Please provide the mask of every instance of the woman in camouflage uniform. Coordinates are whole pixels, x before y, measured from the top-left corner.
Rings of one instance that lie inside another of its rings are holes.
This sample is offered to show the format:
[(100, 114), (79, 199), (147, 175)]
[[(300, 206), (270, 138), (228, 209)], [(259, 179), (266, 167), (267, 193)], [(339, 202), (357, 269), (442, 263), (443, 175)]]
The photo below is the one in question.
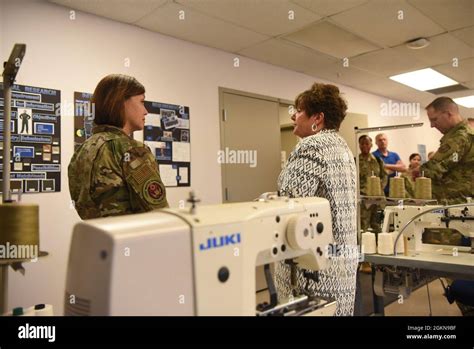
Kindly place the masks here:
[(75, 208), (82, 219), (87, 219), (144, 212), (159, 208), (168, 207), (165, 188), (161, 180), (157, 164), (154, 156), (148, 147), (132, 138), (133, 132), (143, 129), (147, 111), (144, 105), (145, 89), (135, 78), (123, 75), (114, 74), (107, 76), (100, 81), (95, 90), (92, 98), (92, 102), (95, 109), (93, 135), (82, 144), (74, 154), (68, 167), (69, 189)]

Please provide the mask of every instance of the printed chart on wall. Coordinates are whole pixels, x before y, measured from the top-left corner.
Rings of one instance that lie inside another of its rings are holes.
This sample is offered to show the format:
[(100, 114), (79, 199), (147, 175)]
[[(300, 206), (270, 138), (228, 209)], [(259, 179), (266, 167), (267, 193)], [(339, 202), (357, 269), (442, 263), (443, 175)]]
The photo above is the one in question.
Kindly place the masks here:
[[(59, 192), (61, 187), (60, 158), (61, 149), (60, 142), (60, 104), (61, 98), (59, 90), (37, 87), (18, 85), (13, 85), (12, 90), (11, 135), (11, 191), (16, 192), (30, 193), (47, 192)], [(0, 133), (0, 140), (3, 141), (4, 113), (3, 85), (0, 85)], [(0, 158), (3, 158), (3, 148), (1, 150)], [(3, 163), (0, 168), (3, 172)]]
[(148, 111), (145, 121), (144, 136), (144, 143), (149, 146), (159, 165), (160, 175), (165, 186), (170, 187), (185, 187), (191, 185), (190, 150), (190, 128), (189, 107), (162, 103), (145, 101), (145, 106)]
[(79, 146), (88, 138), (92, 135), (93, 119), (93, 112), (94, 112), (91, 101), (92, 94), (83, 92), (74, 92), (74, 150), (76, 151)]

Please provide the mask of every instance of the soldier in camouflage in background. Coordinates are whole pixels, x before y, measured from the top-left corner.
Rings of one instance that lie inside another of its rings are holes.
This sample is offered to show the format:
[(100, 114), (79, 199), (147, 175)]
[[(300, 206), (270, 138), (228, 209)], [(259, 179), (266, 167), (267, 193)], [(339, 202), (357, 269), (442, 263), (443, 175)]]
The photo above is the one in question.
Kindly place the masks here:
[[(387, 183), (387, 174), (384, 168), (384, 164), (382, 160), (370, 153), (372, 146), (372, 139), (366, 135), (359, 136), (359, 147), (361, 152), (359, 155), (359, 175), (360, 195), (367, 195), (367, 178), (373, 174), (381, 179), (381, 184), (382, 196), (384, 192), (383, 191)], [(370, 227), (375, 233), (379, 233), (381, 230), (380, 222), (377, 222), (376, 215), (378, 206), (374, 204), (367, 208), (362, 201), (360, 208), (361, 229), (365, 231)]]
[[(440, 146), (431, 159), (420, 167), (419, 171), (424, 173), (425, 176), (432, 179), (432, 190), (433, 196), (441, 204), (448, 204), (465, 203), (468, 197), (474, 197), (474, 131), (467, 121), (463, 120), (456, 103), (450, 97), (439, 97), (432, 102), (425, 108), (432, 127), (438, 129), (443, 135), (440, 141)], [(457, 304), (464, 315), (474, 315), (474, 307), (457, 302)], [(449, 232), (449, 237), (441, 236), (442, 239), (447, 239), (451, 240), (451, 232)], [(436, 243), (428, 239), (424, 242), (431, 243)]]
[(78, 213), (82, 219), (87, 219), (143, 212), (168, 206), (165, 187), (162, 182), (155, 158), (148, 147), (131, 137), (134, 131), (143, 129), (147, 111), (144, 105), (145, 89), (135, 78), (123, 75), (109, 75), (101, 80), (95, 90), (92, 101), (95, 105), (95, 110), (93, 135), (78, 148), (72, 158), (68, 168), (69, 186), (71, 197)]
[(443, 135), (440, 141), (440, 147), (429, 161), (422, 165), (419, 171), (424, 173), (425, 177), (431, 178), (432, 182), (432, 190), (433, 196), (440, 204), (453, 204), (466, 202), (466, 198), (474, 196), (474, 149), (473, 145), (474, 137), (474, 131), (469, 125), (461, 116), (457, 105), (451, 98), (445, 97), (439, 97), (426, 107), (427, 113), (432, 127), (437, 128)]

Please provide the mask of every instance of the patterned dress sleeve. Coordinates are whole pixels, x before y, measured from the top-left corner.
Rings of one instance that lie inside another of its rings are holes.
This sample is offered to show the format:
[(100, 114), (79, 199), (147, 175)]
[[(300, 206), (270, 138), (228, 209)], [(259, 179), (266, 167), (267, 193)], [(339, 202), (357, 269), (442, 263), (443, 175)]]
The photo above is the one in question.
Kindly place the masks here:
[(285, 168), (280, 176), (280, 194), (291, 197), (312, 197), (316, 196), (321, 176), (324, 171), (320, 153), (310, 144), (306, 144), (302, 142), (291, 154)]

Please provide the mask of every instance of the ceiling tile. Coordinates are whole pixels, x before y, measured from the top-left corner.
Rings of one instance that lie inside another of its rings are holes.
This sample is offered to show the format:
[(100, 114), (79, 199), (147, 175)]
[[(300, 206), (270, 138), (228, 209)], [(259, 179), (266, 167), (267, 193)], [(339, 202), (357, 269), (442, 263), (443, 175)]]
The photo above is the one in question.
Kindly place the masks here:
[(332, 64), (330, 67), (322, 69), (319, 66), (315, 69), (311, 69), (305, 72), (314, 76), (329, 80), (335, 83), (338, 83), (349, 86), (354, 86), (357, 84), (371, 84), (381, 79), (381, 77), (359, 69), (353, 66), (344, 67), (342, 61), (337, 63)]
[(402, 84), (393, 81), (385, 78), (385, 79), (382, 78), (378, 80), (369, 84), (365, 83), (361, 83), (356, 85), (359, 89), (372, 93), (383, 96), (394, 98), (393, 96), (398, 95), (415, 93), (417, 90), (411, 88)]
[(474, 89), (474, 80), (471, 81), (469, 81), (462, 84), (469, 88), (472, 89)]
[[(137, 26), (185, 40), (231, 52), (236, 52), (246, 47), (268, 39), (268, 37), (243, 28), (202, 14), (193, 10), (188, 9), (178, 4), (170, 3), (154, 11), (136, 23)], [(184, 10), (184, 20), (180, 20), (180, 10)]]
[(420, 112), (424, 114), (424, 107), (433, 101), (437, 96), (431, 93), (422, 91), (412, 90), (413, 91), (403, 92), (392, 92), (390, 98), (394, 98), (400, 100), (400, 101), (417, 102), (421, 104), (420, 107)]
[(474, 58), (467, 59), (458, 61), (458, 65), (456, 68), (452, 63), (436, 66), (432, 69), (434, 69), (461, 83), (474, 80)]
[(205, 1), (201, 0), (176, 0), (176, 2), (217, 18), (221, 19), (269, 36), (276, 36), (297, 30), (321, 18), (320, 16), (294, 3), (284, 0), (261, 0), (257, 1), (253, 0), (209, 0)]
[[(442, 27), (402, 0), (373, 0), (366, 4), (349, 10), (331, 17), (332, 21), (360, 36), (365, 38), (381, 46), (389, 47), (396, 46), (414, 38), (421, 37), (428, 37), (439, 34), (445, 31)], [(399, 11), (403, 11), (403, 19), (399, 19)]]
[(338, 61), (334, 58), (318, 53), (306, 48), (295, 45), (279, 39), (272, 39), (244, 49), (238, 52), (240, 54), (244, 56), (287, 68), (295, 71), (302, 72), (312, 69), (320, 68), (321, 69), (327, 68), (332, 64)]
[(393, 49), (388, 48), (368, 53), (350, 59), (350, 64), (362, 69), (369, 71), (382, 76), (386, 77), (423, 68), (427, 65), (409, 54), (404, 54)]
[(409, 3), (418, 9), (427, 16), (448, 30), (452, 30), (474, 25), (474, 2), (471, 0), (408, 0)]
[(468, 96), (474, 95), (474, 90), (472, 89), (468, 89), (470, 90), (454, 91), (456, 92), (447, 93), (446, 95), (452, 98), (456, 98)]
[(441, 35), (430, 38), (430, 45), (422, 49), (418, 49), (414, 50), (409, 48), (404, 45), (397, 46), (394, 50), (398, 53), (404, 56), (413, 58), (423, 62), (430, 66), (451, 62), (455, 58), (460, 60), (474, 56), (474, 49), (463, 42), (454, 37), (450, 34), (443, 34)]
[(469, 27), (458, 30), (451, 32), (451, 34), (468, 45), (474, 48), (474, 26), (470, 26), (472, 27)]
[(354, 7), (368, 2), (368, 0), (340, 0), (336, 1), (332, 0), (290, 0), (293, 2), (318, 14), (323, 16), (327, 16), (335, 14), (349, 9)]
[(321, 21), (299, 31), (286, 35), (284, 38), (288, 40), (338, 58), (350, 57), (378, 49), (378, 47), (335, 25), (326, 21)]
[(157, 8), (167, 2), (169, 0), (131, 0), (109, 1), (74, 0), (49, 0), (49, 1), (69, 8), (74, 9), (104, 17), (127, 23), (133, 23)]

